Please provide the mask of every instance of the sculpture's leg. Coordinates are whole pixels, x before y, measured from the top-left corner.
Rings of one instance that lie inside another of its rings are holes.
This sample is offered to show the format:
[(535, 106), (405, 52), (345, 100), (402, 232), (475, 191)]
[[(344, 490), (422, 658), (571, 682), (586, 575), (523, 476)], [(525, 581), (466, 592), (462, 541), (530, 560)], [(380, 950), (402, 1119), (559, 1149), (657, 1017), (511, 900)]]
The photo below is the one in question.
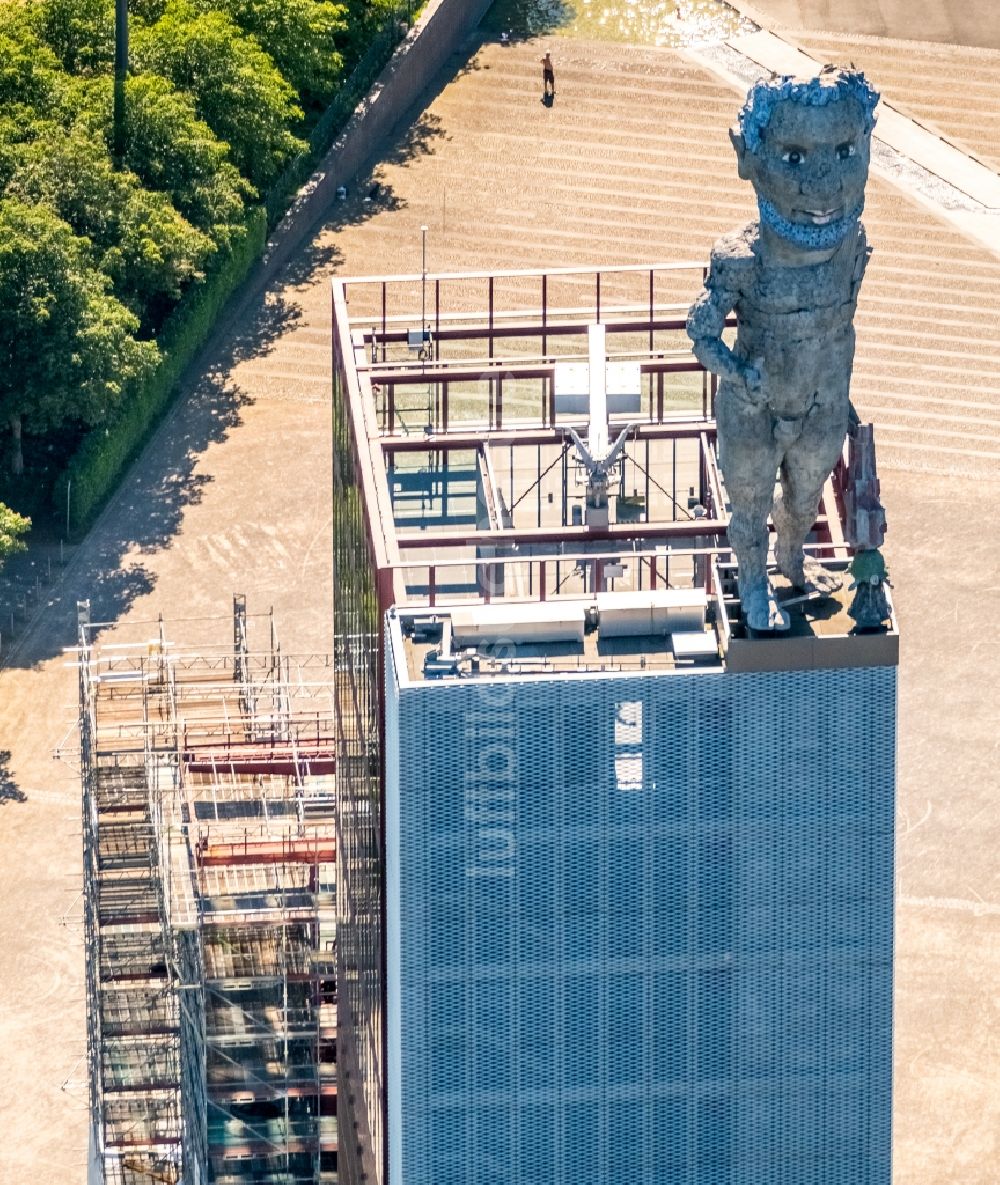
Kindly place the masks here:
[[(790, 626), (788, 615), (778, 606), (767, 572), (768, 534), (767, 523), (772, 491), (765, 496), (762, 490), (751, 491), (743, 491), (738, 497), (739, 510), (734, 508), (729, 527), (729, 539), (738, 560), (740, 598), (747, 624), (752, 629), (758, 631), (784, 630)], [(731, 497), (733, 507), (737, 506), (737, 498)]]
[(729, 540), (738, 560), (740, 599), (748, 626), (755, 631), (785, 630), (790, 625), (788, 615), (778, 607), (767, 573), (768, 520), (773, 498), (778, 455), (771, 428), (771, 415), (766, 409), (751, 408), (736, 394), (723, 387), (719, 392), (718, 413), (721, 433), (725, 433), (726, 442), (720, 461), (731, 510)]
[(836, 591), (843, 583), (843, 575), (829, 571), (804, 553), (804, 543), (815, 521), (823, 488), (841, 452), (846, 431), (846, 418), (849, 405), (845, 402), (843, 407), (816, 407), (808, 417), (801, 436), (788, 447), (780, 467), (781, 492), (774, 502), (773, 514), (776, 536), (775, 552), (779, 570), (798, 588), (825, 593)]

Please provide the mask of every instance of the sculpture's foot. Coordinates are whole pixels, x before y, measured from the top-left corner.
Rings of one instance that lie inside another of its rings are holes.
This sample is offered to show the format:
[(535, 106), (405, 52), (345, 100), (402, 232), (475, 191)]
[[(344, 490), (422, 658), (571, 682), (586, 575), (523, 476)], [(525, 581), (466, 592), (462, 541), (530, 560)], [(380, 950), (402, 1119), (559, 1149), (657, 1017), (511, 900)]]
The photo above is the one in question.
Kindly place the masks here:
[(778, 554), (778, 565), (780, 572), (797, 588), (807, 593), (830, 595), (841, 589), (845, 578), (842, 573), (829, 570), (817, 561), (800, 553), (796, 560), (790, 560)]
[(740, 597), (747, 626), (755, 632), (787, 631), (790, 625), (790, 619), (787, 613), (780, 608), (769, 582), (765, 581), (761, 584), (756, 584)]

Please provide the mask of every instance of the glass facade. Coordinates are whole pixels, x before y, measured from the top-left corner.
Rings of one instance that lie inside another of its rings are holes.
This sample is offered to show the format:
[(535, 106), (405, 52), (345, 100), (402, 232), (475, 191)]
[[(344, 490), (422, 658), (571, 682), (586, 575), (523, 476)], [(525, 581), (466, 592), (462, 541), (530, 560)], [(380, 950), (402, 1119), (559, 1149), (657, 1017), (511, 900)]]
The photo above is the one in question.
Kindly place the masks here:
[(383, 944), (381, 875), (382, 851), (380, 788), (378, 644), (375, 566), (371, 556), (362, 492), (358, 482), (349, 410), (345, 400), (340, 360), (334, 356), (334, 630), (337, 750), (338, 934), (338, 1057), (342, 1084), (341, 1105), (351, 1119), (347, 1132), (358, 1122), (358, 1140), (343, 1138), (339, 1158), (341, 1178), (352, 1185), (361, 1179), (362, 1155), (368, 1179), (382, 1180), (384, 1071)]
[(896, 671), (889, 667), (771, 673), (601, 675), (409, 683), (388, 663), (386, 725), (390, 1185), (564, 1185), (616, 1181), (672, 1185), (889, 1185)]

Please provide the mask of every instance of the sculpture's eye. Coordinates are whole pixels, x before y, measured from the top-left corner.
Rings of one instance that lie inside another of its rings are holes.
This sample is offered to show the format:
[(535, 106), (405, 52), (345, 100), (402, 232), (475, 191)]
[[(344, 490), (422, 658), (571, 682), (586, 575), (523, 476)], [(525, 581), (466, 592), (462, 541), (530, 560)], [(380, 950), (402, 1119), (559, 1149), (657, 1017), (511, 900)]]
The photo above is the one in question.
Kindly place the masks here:
[(782, 161), (793, 166), (798, 166), (805, 160), (805, 151), (799, 148), (788, 148), (782, 154)]
[(845, 142), (838, 145), (836, 151), (839, 159), (844, 160), (854, 156), (856, 153), (856, 145), (851, 142)]

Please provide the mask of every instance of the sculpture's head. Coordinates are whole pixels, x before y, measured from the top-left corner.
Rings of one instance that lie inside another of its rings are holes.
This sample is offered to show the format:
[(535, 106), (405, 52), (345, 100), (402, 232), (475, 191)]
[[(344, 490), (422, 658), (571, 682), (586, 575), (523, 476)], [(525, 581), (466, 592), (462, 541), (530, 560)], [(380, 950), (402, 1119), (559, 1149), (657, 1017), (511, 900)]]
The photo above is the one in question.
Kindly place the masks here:
[(756, 190), (762, 223), (793, 245), (808, 250), (830, 249), (842, 240), (861, 216), (869, 167), (871, 135), (879, 96), (859, 71), (826, 66), (816, 78), (801, 80), (786, 76), (758, 82), (750, 90), (739, 117), (739, 126), (729, 133), (738, 157), (740, 177), (751, 180)]

